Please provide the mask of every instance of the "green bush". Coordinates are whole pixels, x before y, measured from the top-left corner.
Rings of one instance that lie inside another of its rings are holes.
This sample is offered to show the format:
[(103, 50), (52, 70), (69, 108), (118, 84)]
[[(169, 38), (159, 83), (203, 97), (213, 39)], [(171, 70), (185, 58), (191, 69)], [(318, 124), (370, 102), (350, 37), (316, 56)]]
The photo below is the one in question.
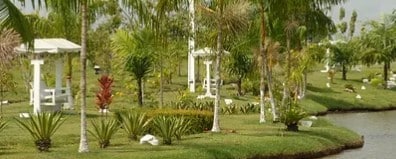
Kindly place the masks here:
[(374, 87), (381, 87), (383, 83), (383, 79), (377, 78), (373, 78), (372, 80), (371, 78), (370, 84)]
[(52, 113), (38, 113), (37, 115), (33, 114), (30, 115), (31, 117), (27, 119), (16, 119), (17, 122), (20, 127), (27, 130), (30, 133), (34, 140), (35, 144), (37, 147), (39, 151), (48, 151), (51, 146), (51, 138), (56, 131), (64, 121), (63, 119), (62, 121), (62, 114), (58, 113), (50, 114)]
[(211, 128), (213, 123), (213, 112), (207, 111), (190, 110), (178, 109), (157, 109), (155, 110), (151, 110), (146, 114), (150, 117), (162, 116), (166, 116), (183, 117), (191, 122), (191, 131), (188, 133), (200, 133)]
[(172, 144), (172, 138), (175, 137), (176, 137), (176, 133), (178, 130), (180, 126), (180, 122), (179, 122), (177, 117), (171, 116), (158, 116), (153, 119), (153, 128), (155, 132), (155, 134), (161, 136), (163, 140), (163, 144), (170, 145)]
[(243, 114), (252, 113), (257, 112), (257, 109), (254, 104), (248, 103), (246, 104), (240, 105), (239, 107), (239, 111)]
[(122, 125), (123, 128), (128, 135), (129, 139), (137, 141), (138, 140), (138, 136), (143, 135), (143, 133), (145, 133), (148, 127), (151, 120), (149, 119), (148, 118), (145, 113), (143, 113), (135, 111), (134, 112), (130, 111), (128, 112), (120, 113), (116, 113), (116, 116), (119, 121)]
[(290, 131), (298, 131), (298, 122), (302, 119), (308, 116), (308, 115), (302, 108), (301, 109), (297, 103), (293, 103), (289, 105), (289, 108), (282, 109), (280, 118), (280, 122), (281, 122), (287, 126), (287, 130)]
[(118, 125), (116, 120), (112, 119), (108, 120), (102, 119), (101, 118), (99, 122), (92, 121), (93, 130), (88, 130), (88, 132), (92, 135), (98, 140), (99, 140), (99, 147), (101, 148), (105, 148), (110, 145), (110, 140), (114, 134), (118, 131), (119, 125)]
[(232, 114), (236, 114), (237, 112), (237, 106), (234, 104), (229, 104), (231, 105), (226, 105), (221, 107), (221, 110), (223, 114), (227, 114), (231, 115)]

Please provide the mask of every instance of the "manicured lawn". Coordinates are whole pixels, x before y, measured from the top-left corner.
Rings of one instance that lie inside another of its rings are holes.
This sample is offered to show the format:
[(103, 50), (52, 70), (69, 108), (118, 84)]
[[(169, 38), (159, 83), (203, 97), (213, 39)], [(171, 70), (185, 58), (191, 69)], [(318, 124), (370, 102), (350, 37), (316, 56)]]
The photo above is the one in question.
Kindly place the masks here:
[[(283, 124), (275, 124), (271, 123), (263, 124), (258, 124), (258, 114), (242, 115), (221, 115), (221, 133), (213, 133), (207, 132), (183, 137), (182, 141), (175, 141), (173, 145), (169, 146), (159, 145), (161, 146), (141, 145), (136, 142), (129, 141), (122, 129), (119, 131), (111, 142), (111, 146), (106, 149), (99, 149), (95, 140), (92, 136), (89, 136), (90, 153), (84, 154), (80, 154), (77, 152), (79, 140), (79, 115), (74, 111), (65, 111), (65, 122), (60, 128), (53, 138), (53, 146), (50, 153), (39, 153), (36, 149), (29, 134), (17, 126), (13, 119), (18, 113), (30, 108), (26, 102), (8, 105), (4, 109), (5, 119), (9, 121), (8, 127), (0, 134), (0, 157), (17, 159), (22, 158), (38, 159), (47, 158), (141, 158), (246, 158), (255, 155), (260, 155), (265, 156), (270, 155), (302, 153), (313, 153), (331, 148), (339, 148), (349, 144), (355, 143), (360, 141), (359, 135), (346, 129), (335, 126), (322, 119), (314, 122), (313, 127), (309, 128), (304, 128), (299, 132), (285, 132)], [(94, 120), (100, 118), (99, 114), (95, 109), (90, 109), (88, 114), (89, 120)], [(92, 128), (90, 124), (88, 128)]]

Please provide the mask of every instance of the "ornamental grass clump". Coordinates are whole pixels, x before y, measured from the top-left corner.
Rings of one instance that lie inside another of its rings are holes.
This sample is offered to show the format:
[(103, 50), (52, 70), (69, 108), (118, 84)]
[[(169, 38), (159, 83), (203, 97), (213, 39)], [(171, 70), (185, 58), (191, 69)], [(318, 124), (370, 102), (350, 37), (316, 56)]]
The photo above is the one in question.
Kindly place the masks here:
[(47, 151), (48, 151), (51, 146), (51, 138), (58, 129), (63, 123), (64, 121), (62, 118), (62, 114), (60, 113), (39, 113), (35, 114), (30, 114), (31, 117), (27, 119), (16, 119), (17, 122), (20, 127), (26, 130), (30, 133), (34, 140), (34, 142), (37, 148), (40, 152)]
[(118, 131), (119, 127), (119, 126), (116, 120), (112, 119), (104, 120), (106, 119), (102, 119), (98, 122), (92, 121), (93, 130), (88, 130), (88, 132), (92, 135), (98, 140), (99, 146), (101, 148), (105, 148), (109, 146), (110, 144), (110, 140), (114, 134)]
[(138, 140), (138, 136), (144, 135), (142, 134), (145, 133), (148, 128), (151, 121), (152, 120), (148, 118), (145, 113), (135, 112), (129, 112), (127, 113), (119, 113), (118, 117), (119, 119), (118, 120), (120, 121), (123, 128), (127, 134), (130, 139), (136, 141)]
[(183, 118), (171, 116), (158, 116), (153, 119), (153, 128), (156, 134), (162, 137), (163, 141), (163, 144), (167, 145), (171, 145), (172, 143), (172, 139), (174, 138), (181, 139), (181, 136), (184, 135), (189, 128), (190, 127), (182, 124), (188, 124), (188, 122)]
[(285, 124), (287, 128), (285, 129), (288, 131), (298, 131), (298, 124), (300, 120), (308, 116), (308, 114), (301, 108), (300, 108), (298, 104), (294, 102), (292, 102), (289, 106), (289, 107), (282, 110), (280, 119), (281, 123)]

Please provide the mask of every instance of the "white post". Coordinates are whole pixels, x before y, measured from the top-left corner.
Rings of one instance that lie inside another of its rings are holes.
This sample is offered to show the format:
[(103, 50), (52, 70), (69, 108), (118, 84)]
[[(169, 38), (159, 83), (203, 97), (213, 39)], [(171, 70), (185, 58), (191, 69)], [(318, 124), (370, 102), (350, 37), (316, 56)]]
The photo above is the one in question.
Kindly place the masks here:
[(206, 91), (205, 96), (210, 97), (214, 96), (211, 93), (211, 88), (210, 84), (211, 86), (210, 73), (210, 66), (212, 63), (213, 62), (209, 60), (205, 60), (204, 63), (206, 66)]
[(189, 0), (189, 8), (190, 26), (191, 31), (190, 36), (188, 42), (189, 55), (188, 56), (188, 85), (190, 92), (195, 92), (195, 60), (193, 56), (193, 54), (195, 50), (195, 21), (194, 23), (195, 15), (195, 11), (194, 0)]
[(40, 68), (43, 63), (44, 63), (43, 60), (31, 60), (31, 64), (34, 66), (33, 73), (33, 104), (34, 108), (33, 109), (33, 113), (36, 114), (41, 112), (41, 98), (40, 100), (41, 94), (40, 96), (41, 90), (41, 76), (40, 78), (41, 72), (41, 68)]
[[(59, 94), (62, 94), (62, 86), (63, 70), (63, 60), (60, 56), (55, 62), (55, 78), (56, 76), (55, 83), (55, 96)], [(60, 111), (61, 109), (61, 104), (63, 104), (56, 101), (54, 101), (55, 103), (54, 111)]]
[(55, 79), (56, 77), (55, 85), (55, 89), (57, 94), (61, 93), (62, 83), (63, 67), (63, 62), (62, 58), (60, 58), (56, 60), (55, 65), (55, 76), (56, 74)]

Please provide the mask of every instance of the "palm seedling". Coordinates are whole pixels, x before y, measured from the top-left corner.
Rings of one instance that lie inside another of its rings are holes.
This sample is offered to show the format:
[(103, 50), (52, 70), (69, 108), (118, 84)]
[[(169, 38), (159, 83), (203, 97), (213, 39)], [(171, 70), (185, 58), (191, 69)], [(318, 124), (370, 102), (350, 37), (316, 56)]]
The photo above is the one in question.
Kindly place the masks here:
[(135, 140), (136, 141), (138, 140), (138, 136), (141, 135), (146, 131), (149, 124), (151, 120), (147, 118), (147, 116), (143, 113), (134, 112), (130, 112), (128, 113), (124, 113), (120, 114), (120, 118), (122, 125), (128, 136), (131, 140)]
[(182, 136), (191, 132), (192, 127), (191, 120), (189, 120), (185, 118), (181, 117), (183, 118), (177, 118), (176, 122), (177, 126), (177, 130), (176, 131), (175, 136), (177, 140), (181, 140), (181, 136)]
[(62, 114), (58, 113), (37, 113), (37, 115), (31, 115), (30, 114), (31, 118), (25, 120), (17, 119), (16, 120), (18, 124), (21, 128), (25, 129), (30, 133), (34, 140), (35, 145), (36, 145), (38, 150), (41, 151), (48, 151), (51, 146), (51, 138), (56, 131), (61, 125), (64, 121), (63, 119), (62, 121)]
[(98, 122), (96, 122), (92, 121), (93, 130), (88, 130), (88, 132), (92, 135), (98, 140), (100, 148), (105, 148), (110, 145), (110, 140), (114, 134), (118, 131), (119, 126), (116, 120), (112, 119), (108, 120), (102, 119)]

